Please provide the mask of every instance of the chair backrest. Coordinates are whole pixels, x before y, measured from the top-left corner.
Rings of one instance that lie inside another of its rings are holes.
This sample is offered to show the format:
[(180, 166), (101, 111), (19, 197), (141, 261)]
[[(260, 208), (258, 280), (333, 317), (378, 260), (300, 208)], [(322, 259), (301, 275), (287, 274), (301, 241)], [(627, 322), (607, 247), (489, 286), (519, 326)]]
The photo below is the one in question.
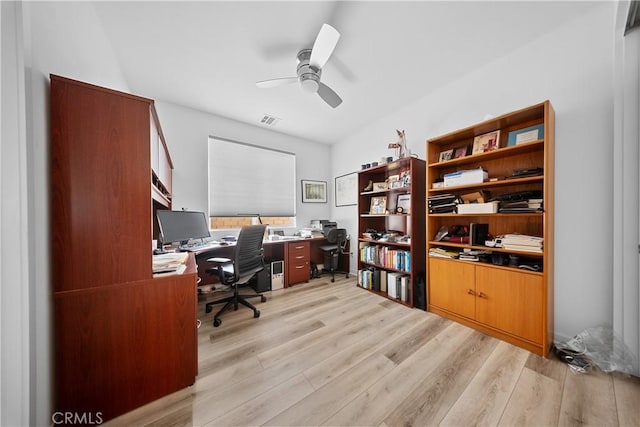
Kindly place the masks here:
[(252, 276), (256, 273), (264, 269), (263, 248), (263, 240), (266, 228), (266, 225), (253, 225), (242, 227), (237, 240), (235, 248), (235, 267), (234, 272), (237, 280), (241, 277)]
[(346, 245), (347, 233), (346, 229), (342, 228), (335, 228), (330, 230), (327, 236), (327, 242), (333, 244), (337, 244), (339, 253), (340, 252), (341, 254)]

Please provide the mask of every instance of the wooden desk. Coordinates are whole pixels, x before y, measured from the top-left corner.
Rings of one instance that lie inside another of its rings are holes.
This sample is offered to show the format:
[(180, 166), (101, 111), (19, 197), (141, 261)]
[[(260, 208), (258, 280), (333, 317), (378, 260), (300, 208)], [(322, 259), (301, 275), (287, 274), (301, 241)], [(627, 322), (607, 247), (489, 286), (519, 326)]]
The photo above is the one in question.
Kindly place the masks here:
[[(326, 237), (319, 237), (264, 241), (264, 257), (266, 262), (285, 260), (284, 270), (285, 274), (284, 281), (285, 287), (298, 283), (310, 281), (310, 261), (317, 265), (324, 264), (324, 254), (320, 247), (328, 244)], [(206, 269), (212, 266), (206, 259), (213, 257), (226, 257), (230, 259), (233, 255), (234, 245), (230, 244), (194, 251), (201, 281), (200, 285), (218, 283), (217, 277), (205, 273)], [(345, 271), (349, 270), (349, 245), (347, 241), (346, 253), (341, 256), (339, 260), (338, 268)], [(307, 249), (299, 247), (308, 245), (308, 258), (305, 256)], [(301, 267), (306, 262), (306, 268)]]
[(197, 277), (194, 256), (190, 254), (187, 260), (187, 269), (181, 274), (164, 274), (140, 280), (54, 293), (54, 312), (56, 321), (54, 330), (56, 378), (55, 384), (56, 410), (80, 413), (100, 411), (105, 419), (109, 419), (188, 386), (194, 383), (197, 372)]

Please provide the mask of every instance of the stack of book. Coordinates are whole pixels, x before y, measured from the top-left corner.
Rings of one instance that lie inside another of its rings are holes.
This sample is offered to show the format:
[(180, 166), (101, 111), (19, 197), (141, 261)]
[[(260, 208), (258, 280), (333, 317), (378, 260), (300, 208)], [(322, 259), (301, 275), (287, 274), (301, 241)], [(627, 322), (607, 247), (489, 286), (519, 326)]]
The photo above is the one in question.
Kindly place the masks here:
[(499, 212), (506, 213), (513, 212), (511, 213), (516, 213), (520, 212), (524, 213), (529, 212), (539, 212), (543, 210), (543, 199), (539, 198), (531, 198), (523, 200), (515, 201), (504, 201), (500, 202)]
[(514, 233), (515, 234), (507, 234), (502, 237), (502, 246), (504, 249), (511, 250), (528, 252), (541, 253), (543, 252), (543, 238), (541, 237), (532, 236)]
[(429, 213), (451, 213), (456, 212), (456, 207), (461, 201), (458, 196), (453, 194), (445, 193), (444, 194), (434, 195), (428, 197), (428, 205)]
[(453, 251), (442, 247), (434, 247), (429, 249), (429, 256), (437, 257), (442, 258), (446, 258), (453, 259), (458, 258), (459, 253), (457, 251)]

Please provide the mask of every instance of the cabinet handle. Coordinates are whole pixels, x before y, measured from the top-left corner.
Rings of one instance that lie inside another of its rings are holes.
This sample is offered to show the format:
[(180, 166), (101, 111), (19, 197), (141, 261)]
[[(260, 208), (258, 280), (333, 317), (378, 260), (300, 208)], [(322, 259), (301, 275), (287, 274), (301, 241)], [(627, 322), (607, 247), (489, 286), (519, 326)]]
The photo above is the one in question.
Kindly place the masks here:
[(479, 298), (485, 298), (488, 296), (482, 292), (479, 292), (478, 295)]
[(296, 259), (302, 259), (305, 257), (303, 256), (297, 256)]
[(294, 268), (299, 269), (303, 268), (306, 266), (297, 266)]
[(303, 246), (295, 246), (295, 249), (302, 249), (305, 247)]
[(467, 292), (467, 294), (471, 295), (475, 295), (475, 293), (472, 289), (468, 289)]

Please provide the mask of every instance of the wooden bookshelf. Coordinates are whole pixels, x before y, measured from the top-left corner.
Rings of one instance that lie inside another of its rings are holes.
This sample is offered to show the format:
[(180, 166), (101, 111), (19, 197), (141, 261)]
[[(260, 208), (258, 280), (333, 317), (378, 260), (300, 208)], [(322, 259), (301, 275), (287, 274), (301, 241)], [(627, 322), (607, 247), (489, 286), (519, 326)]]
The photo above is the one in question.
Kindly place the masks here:
[[(449, 194), (460, 196), (466, 193), (483, 192), (488, 198), (525, 191), (541, 192), (543, 207), (541, 211), (520, 213), (506, 212), (480, 214), (430, 213), (427, 206), (426, 244), (428, 271), (428, 310), (547, 357), (553, 341), (553, 272), (554, 152), (555, 113), (549, 100), (541, 103), (426, 141), (427, 164), (426, 179), (427, 196)], [(490, 235), (497, 236), (512, 233), (519, 233), (543, 238), (543, 253), (486, 246), (479, 241), (474, 244), (436, 241), (435, 236), (441, 228), (471, 223), (488, 223)], [(499, 130), (498, 149), (439, 162), (441, 152), (467, 145), (470, 153), (476, 136)], [(481, 168), (489, 173), (489, 182), (434, 188), (434, 184), (451, 172)], [(479, 261), (440, 258), (428, 255), (430, 248), (441, 247), (451, 251), (491, 251)], [(511, 132), (543, 124), (543, 132), (532, 141), (508, 145), (508, 139)], [(515, 170), (543, 167), (543, 173), (536, 176), (512, 177)], [(541, 267), (540, 271), (530, 271), (523, 267), (527, 263)], [(511, 262), (502, 265), (507, 256)]]
[[(425, 302), (426, 294), (425, 282), (426, 277), (424, 253), (425, 249), (425, 162), (421, 159), (410, 157), (360, 171), (358, 175), (358, 186), (359, 190), (358, 205), (359, 212), (358, 231), (358, 285), (372, 292), (410, 307), (426, 308)], [(398, 298), (382, 290), (378, 290), (369, 280), (363, 280), (366, 271), (377, 271), (381, 274), (396, 273), (406, 277), (405, 282), (407, 288), (404, 300), (401, 293)], [(393, 263), (390, 256), (384, 261), (365, 256), (364, 251), (397, 254), (405, 263)], [(386, 197), (386, 205), (383, 212), (371, 213), (371, 204), (374, 197)], [(367, 188), (370, 183), (387, 183), (387, 188), (373, 191)], [(408, 200), (408, 207), (401, 212), (397, 212), (399, 197), (404, 200), (404, 205)], [(394, 185), (389, 181), (406, 176), (410, 177)], [(375, 230), (377, 235), (367, 237), (366, 233), (371, 230)]]

